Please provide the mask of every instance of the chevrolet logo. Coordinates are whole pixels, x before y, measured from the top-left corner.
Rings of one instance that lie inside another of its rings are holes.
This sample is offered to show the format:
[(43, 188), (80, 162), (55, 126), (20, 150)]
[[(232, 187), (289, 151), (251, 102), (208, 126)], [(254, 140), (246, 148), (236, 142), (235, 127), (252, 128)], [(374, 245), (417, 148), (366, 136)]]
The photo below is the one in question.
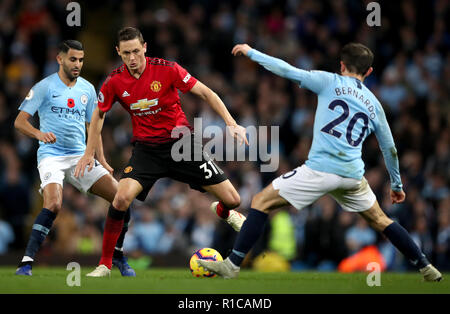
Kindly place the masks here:
[(159, 105), (158, 104), (158, 98), (150, 100), (145, 99), (141, 99), (136, 103), (131, 104), (130, 107), (131, 110), (138, 110), (142, 111), (147, 110), (151, 107)]

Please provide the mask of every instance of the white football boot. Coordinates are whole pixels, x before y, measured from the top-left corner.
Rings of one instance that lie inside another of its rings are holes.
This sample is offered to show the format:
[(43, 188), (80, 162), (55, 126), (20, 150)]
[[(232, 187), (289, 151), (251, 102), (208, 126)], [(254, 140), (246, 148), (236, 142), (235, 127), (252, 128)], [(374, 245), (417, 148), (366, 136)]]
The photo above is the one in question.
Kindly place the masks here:
[[(246, 219), (246, 217), (240, 213), (235, 210), (229, 210), (229, 214), (228, 218), (224, 219), (234, 230), (238, 232), (240, 231), (243, 224)], [(220, 203), (217, 201), (211, 204), (210, 208), (213, 212), (217, 214), (217, 205)]]
[(432, 265), (430, 264), (419, 270), (420, 272), (423, 276), (425, 281), (441, 281), (442, 279), (442, 274)]
[(97, 266), (95, 270), (91, 272), (86, 275), (88, 277), (109, 277), (111, 274), (111, 270), (106, 267), (106, 266), (102, 264), (98, 266)]
[(227, 258), (223, 261), (211, 261), (199, 259), (197, 261), (198, 265), (224, 278), (225, 279), (230, 279), (237, 278), (239, 274), (240, 268), (232, 263), (229, 259), (230, 258)]

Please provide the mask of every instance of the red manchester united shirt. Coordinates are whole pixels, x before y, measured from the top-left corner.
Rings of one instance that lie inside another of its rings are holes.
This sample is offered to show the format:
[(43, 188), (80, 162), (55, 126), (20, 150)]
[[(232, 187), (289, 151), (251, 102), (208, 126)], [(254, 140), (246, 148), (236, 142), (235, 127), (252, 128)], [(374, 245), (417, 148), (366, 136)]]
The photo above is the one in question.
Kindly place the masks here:
[(146, 57), (146, 68), (138, 80), (130, 74), (125, 64), (113, 71), (107, 78), (101, 88), (98, 98), (98, 106), (101, 111), (108, 112), (117, 100), (130, 115), (132, 120), (133, 134), (132, 142), (139, 141), (151, 143), (162, 143), (172, 141), (171, 132), (176, 127), (186, 126), (192, 129), (181, 107), (178, 90), (184, 93), (189, 92), (198, 80), (191, 76), (185, 69), (175, 62), (171, 62), (163, 59)]

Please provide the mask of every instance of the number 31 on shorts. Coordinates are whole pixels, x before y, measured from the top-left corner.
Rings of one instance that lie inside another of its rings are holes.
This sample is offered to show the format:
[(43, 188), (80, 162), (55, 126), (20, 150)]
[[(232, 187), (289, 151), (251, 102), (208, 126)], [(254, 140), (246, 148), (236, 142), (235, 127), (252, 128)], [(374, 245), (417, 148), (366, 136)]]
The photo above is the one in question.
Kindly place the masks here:
[[(201, 170), (202, 168), (205, 173), (205, 179), (207, 179), (211, 178), (212, 174), (212, 171), (208, 168), (213, 168), (212, 169), (216, 175), (217, 174), (219, 173), (219, 172), (216, 166), (213, 162), (214, 161), (210, 160), (209, 161), (202, 164), (199, 167)], [(209, 167), (208, 166), (209, 164)]]

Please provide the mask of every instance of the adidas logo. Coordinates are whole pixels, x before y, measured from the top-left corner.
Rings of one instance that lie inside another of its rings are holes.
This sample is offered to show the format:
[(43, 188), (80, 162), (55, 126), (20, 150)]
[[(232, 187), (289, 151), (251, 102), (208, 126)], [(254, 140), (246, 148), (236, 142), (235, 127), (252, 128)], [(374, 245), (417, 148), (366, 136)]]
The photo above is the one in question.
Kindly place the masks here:
[(124, 91), (122, 95), (122, 97), (127, 97), (131, 95), (126, 91)]

